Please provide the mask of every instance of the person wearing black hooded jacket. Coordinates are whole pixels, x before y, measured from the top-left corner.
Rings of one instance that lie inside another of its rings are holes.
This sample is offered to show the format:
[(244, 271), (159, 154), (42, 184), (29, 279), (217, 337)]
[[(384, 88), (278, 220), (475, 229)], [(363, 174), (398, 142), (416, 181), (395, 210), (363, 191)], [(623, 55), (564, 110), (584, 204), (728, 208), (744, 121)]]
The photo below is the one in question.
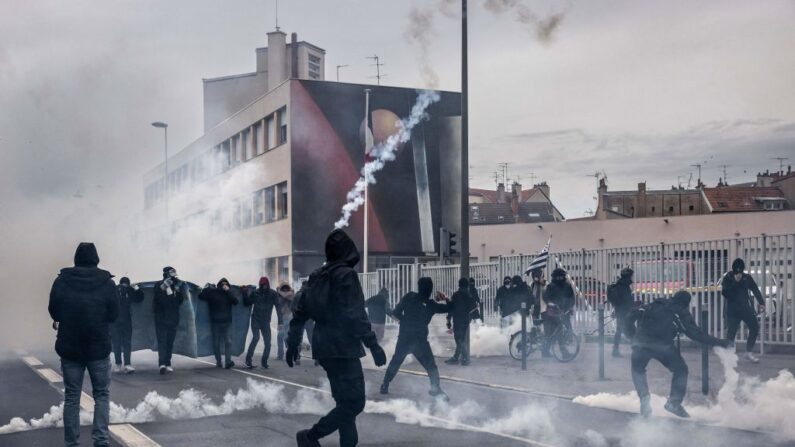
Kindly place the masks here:
[(755, 363), (760, 360), (752, 353), (759, 333), (759, 325), (751, 298), (751, 294), (757, 301), (760, 312), (765, 310), (765, 302), (761, 292), (753, 278), (744, 272), (746, 263), (740, 258), (736, 258), (732, 264), (732, 270), (724, 275), (721, 281), (721, 294), (726, 299), (725, 314), (727, 330), (727, 339), (733, 342), (741, 322), (745, 323), (748, 328), (745, 357)]
[(375, 334), (372, 330), (364, 306), (364, 298), (358, 274), (354, 268), (359, 262), (359, 253), (354, 243), (344, 231), (337, 229), (330, 233), (325, 243), (326, 263), (322, 268), (329, 272), (330, 285), (326, 315), (310, 315), (303, 305), (305, 297), (297, 301), (288, 334), (288, 348), (284, 359), (291, 368), (299, 357), (299, 345), (303, 337), (304, 323), (311, 318), (316, 321), (312, 337), (312, 356), (326, 372), (336, 406), (310, 429), (299, 431), (296, 435), (298, 447), (312, 447), (321, 445), (317, 440), (339, 430), (340, 445), (346, 447), (358, 445), (358, 435), (356, 427), (356, 416), (363, 411), (366, 402), (364, 377), (360, 359), (365, 355), (363, 346), (369, 348), (377, 367), (386, 364), (386, 355), (379, 345)]
[(697, 326), (688, 308), (692, 297), (688, 292), (679, 290), (671, 299), (658, 299), (646, 305), (631, 310), (625, 319), (625, 332), (632, 340), (632, 354), (631, 361), (632, 379), (641, 403), (640, 411), (643, 416), (651, 415), (650, 395), (646, 374), (646, 367), (651, 359), (656, 359), (673, 373), (669, 398), (665, 406), (666, 410), (680, 417), (690, 417), (682, 405), (687, 389), (688, 368), (674, 341), (678, 333), (683, 333), (696, 342), (713, 346), (717, 345), (724, 347), (729, 345), (729, 341), (717, 339), (704, 332)]
[(428, 325), (435, 314), (446, 313), (450, 311), (450, 304), (438, 303), (431, 298), (433, 287), (432, 278), (423, 277), (418, 280), (418, 292), (410, 292), (403, 296), (394, 309), (392, 315), (400, 324), (398, 338), (394, 354), (388, 365), (380, 390), (380, 394), (388, 394), (389, 383), (393, 380), (407, 355), (412, 354), (427, 372), (431, 383), (429, 394), (433, 396), (444, 395), (441, 389), (439, 373), (428, 338)]
[(620, 347), (621, 337), (624, 330), (626, 317), (632, 309), (634, 302), (631, 286), (633, 282), (633, 270), (628, 267), (621, 270), (620, 275), (616, 282), (608, 287), (607, 299), (613, 307), (615, 313), (616, 327), (613, 343), (613, 347), (612, 356), (618, 358), (623, 357), (620, 352)]
[(283, 315), (279, 308), (279, 304), (281, 299), (278, 293), (270, 288), (270, 284), (269, 280), (266, 276), (262, 276), (259, 281), (259, 287), (244, 298), (244, 303), (247, 307), (253, 305), (251, 317), (251, 324), (252, 338), (248, 347), (245, 363), (247, 368), (253, 368), (252, 362), (255, 349), (259, 341), (261, 333), (263, 341), (263, 352), (261, 360), (261, 365), (264, 370), (268, 368), (268, 360), (271, 348), (271, 321), (274, 308), (276, 309), (278, 330), (282, 331)]
[[(235, 364), (231, 359), (232, 335), (231, 337), (232, 311), (233, 306), (238, 304), (238, 299), (232, 295), (229, 281), (225, 278), (221, 278), (216, 285), (216, 287), (205, 287), (197, 297), (208, 304), (211, 323), (212, 345), (217, 367), (232, 368)], [(221, 363), (221, 345), (223, 342), (225, 360), (224, 364)]]
[(92, 386), (92, 394), (95, 401), (92, 434), (92, 441), (95, 446), (108, 446), (110, 364), (109, 357), (111, 351), (110, 324), (118, 318), (119, 306), (116, 287), (109, 272), (97, 268), (99, 258), (94, 244), (82, 242), (78, 245), (74, 258), (74, 267), (62, 269), (52, 286), (48, 308), (51, 318), (59, 325), (55, 349), (61, 360), (64, 389), (64, 402), (63, 417), (65, 446), (78, 445), (80, 434), (80, 402), (84, 373), (88, 370)]
[(155, 323), (160, 373), (165, 374), (173, 371), (171, 363), (173, 347), (180, 318), (180, 307), (185, 299), (183, 288), (184, 284), (177, 276), (176, 270), (171, 266), (163, 268), (163, 280), (154, 283), (153, 311)]
[(117, 291), (119, 304), (119, 316), (112, 326), (112, 341), (115, 363), (117, 372), (133, 373), (135, 370), (131, 363), (131, 344), (132, 332), (131, 303), (138, 303), (142, 302), (144, 298), (143, 293), (137, 285), (131, 286), (129, 277), (121, 277)]
[[(560, 324), (564, 324), (571, 330), (571, 324), (570, 315), (566, 313), (571, 311), (575, 304), (575, 294), (574, 289), (571, 283), (567, 278), (567, 272), (561, 268), (556, 268), (552, 273), (552, 280), (546, 287), (543, 294), (543, 299), (547, 306), (547, 308), (542, 314), (545, 335), (549, 336), (555, 332)], [(551, 343), (545, 342), (542, 348), (542, 355), (546, 357), (550, 356)], [(561, 351), (566, 352), (566, 348), (561, 341), (560, 345)]]
[(469, 348), (468, 337), (469, 325), (478, 311), (478, 303), (474, 300), (470, 294), (469, 280), (466, 278), (459, 278), (459, 289), (452, 295), (451, 299), (450, 310), (447, 316), (447, 325), (448, 329), (452, 328), (456, 347), (454, 356), (444, 362), (447, 364), (460, 364), (464, 366), (469, 365)]
[(498, 288), (495, 297), (493, 309), (496, 312), (500, 312), (501, 318), (500, 326), (505, 327), (508, 323), (506, 317), (511, 314), (514, 306), (512, 302), (510, 293), (512, 280), (510, 276), (505, 276), (503, 280), (503, 285)]

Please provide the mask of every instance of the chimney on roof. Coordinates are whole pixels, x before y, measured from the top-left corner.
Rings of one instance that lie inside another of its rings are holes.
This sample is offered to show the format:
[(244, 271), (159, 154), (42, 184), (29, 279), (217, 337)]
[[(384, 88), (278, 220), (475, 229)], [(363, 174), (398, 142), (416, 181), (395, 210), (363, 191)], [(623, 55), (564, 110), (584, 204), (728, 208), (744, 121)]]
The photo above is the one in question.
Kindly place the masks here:
[(514, 182), (512, 185), (512, 194), (517, 197), (520, 202), (521, 202), (522, 196), (521, 198), (522, 190), (522, 186), (519, 182)]
[(515, 187), (511, 196), (511, 209), (515, 222), (518, 223), (519, 221), (519, 210), (520, 198)]
[(646, 217), (647, 201), (646, 186), (646, 182), (639, 182), (638, 185), (637, 199), (636, 200), (638, 210), (637, 211), (637, 217)]
[(772, 185), (772, 181), (775, 180), (773, 176), (769, 174), (769, 171), (766, 171), (766, 172), (758, 174), (757, 177), (756, 185), (754, 186), (761, 187), (767, 187)]
[(535, 188), (540, 190), (548, 197), (550, 197), (550, 188), (546, 181), (543, 181), (538, 184), (534, 185)]
[(496, 202), (499, 203), (506, 203), (506, 194), (505, 187), (504, 183), (498, 183), (497, 188)]
[(291, 35), (290, 54), (290, 78), (294, 79), (298, 79), (298, 42), (297, 33), (293, 32)]
[(288, 75), (287, 68), (287, 53), (286, 34), (279, 30), (267, 33), (268, 41), (267, 60), (268, 82), (268, 89), (271, 90), (286, 80)]

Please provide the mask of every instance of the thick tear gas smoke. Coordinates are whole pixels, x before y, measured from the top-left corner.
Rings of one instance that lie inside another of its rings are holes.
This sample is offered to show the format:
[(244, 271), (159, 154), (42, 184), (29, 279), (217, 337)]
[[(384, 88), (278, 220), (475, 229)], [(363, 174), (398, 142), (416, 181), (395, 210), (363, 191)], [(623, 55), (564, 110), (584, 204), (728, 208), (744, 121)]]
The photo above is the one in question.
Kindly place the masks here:
[(351, 216), (364, 202), (364, 192), (366, 184), (375, 184), (376, 182), (374, 174), (382, 169), (386, 163), (395, 159), (396, 153), (400, 146), (408, 141), (415, 126), (427, 118), (427, 108), (432, 104), (440, 100), (440, 96), (438, 92), (427, 90), (423, 90), (418, 93), (417, 100), (411, 109), (409, 116), (397, 123), (398, 131), (390, 136), (384, 141), (373, 148), (370, 153), (374, 160), (365, 163), (361, 171), (361, 176), (347, 195), (347, 202), (342, 208), (342, 217), (333, 225), (337, 229), (347, 227)]
[(438, 74), (433, 70), (429, 54), (430, 43), (433, 32), (434, 11), (429, 9), (424, 9), (412, 8), (409, 13), (409, 26), (405, 33), (409, 42), (418, 44), (418, 59), (421, 77), (425, 86), (432, 89), (438, 88), (439, 80)]
[[(784, 369), (775, 377), (766, 381), (761, 381), (755, 377), (740, 378), (737, 368), (738, 357), (731, 349), (715, 348), (714, 350), (722, 365), (724, 373), (724, 382), (714, 402), (687, 408), (693, 419), (728, 427), (769, 432), (779, 438), (789, 441), (795, 440), (795, 428), (791, 420), (795, 410), (795, 375)], [(623, 394), (600, 393), (592, 395), (575, 397), (574, 402), (589, 406), (607, 408), (621, 411), (638, 412), (639, 400), (634, 392)], [(658, 395), (652, 395), (652, 407), (655, 415), (668, 416), (663, 407), (666, 399)]]
[(551, 14), (545, 17), (540, 17), (536, 14), (527, 6), (518, 0), (485, 0), (484, 5), (485, 9), (495, 14), (500, 15), (506, 12), (512, 12), (516, 21), (527, 26), (529, 31), (533, 34), (539, 43), (544, 44), (548, 44), (552, 42), (555, 32), (559, 27), (566, 14), (562, 12)]

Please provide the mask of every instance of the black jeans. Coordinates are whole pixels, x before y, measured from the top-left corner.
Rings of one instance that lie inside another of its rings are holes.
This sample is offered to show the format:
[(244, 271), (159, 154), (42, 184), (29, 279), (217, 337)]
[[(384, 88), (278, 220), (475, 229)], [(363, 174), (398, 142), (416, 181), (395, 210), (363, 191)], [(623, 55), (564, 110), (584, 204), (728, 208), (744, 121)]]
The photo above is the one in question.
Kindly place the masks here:
[(330, 383), (331, 392), (336, 404), (335, 408), (317, 422), (310, 430), (309, 438), (317, 440), (339, 430), (340, 447), (352, 447), (358, 445), (358, 434), (356, 426), (356, 418), (363, 410), (366, 402), (365, 393), (365, 383), (360, 359), (336, 358), (318, 359), (326, 372)]
[(266, 366), (270, 355), (271, 345), (271, 329), (269, 321), (260, 321), (252, 317), (251, 324), (252, 338), (248, 347), (246, 358), (246, 363), (251, 365), (255, 349), (262, 334), (263, 344), (263, 352), (261, 362), (262, 366)]
[(649, 347), (633, 346), (631, 362), (632, 379), (639, 397), (643, 398), (650, 396), (646, 374), (646, 367), (651, 359), (656, 359), (664, 366), (673, 373), (669, 398), (669, 402), (676, 404), (681, 404), (685, 396), (686, 392), (688, 373), (688, 368), (678, 349), (673, 344), (656, 347)]
[(623, 311), (616, 310), (615, 314), (616, 328), (613, 343), (613, 350), (618, 352), (622, 335), (625, 331), (625, 322), (629, 311)]
[(426, 337), (399, 336), (396, 346), (394, 354), (387, 368), (384, 379), (384, 383), (387, 384), (391, 382), (397, 374), (400, 367), (404, 361), (407, 355), (412, 354), (428, 373), (430, 380), (432, 386), (438, 387), (440, 382), (438, 368), (435, 361), (431, 347)]
[(159, 366), (171, 366), (171, 362), (174, 342), (177, 330), (177, 325), (169, 325), (161, 323), (159, 324), (156, 323), (156, 334), (158, 350)]
[(223, 342), (225, 359), (225, 364), (228, 365), (231, 361), (231, 347), (232, 343), (231, 330), (231, 323), (218, 323), (212, 322), (211, 327), (212, 341), (213, 351), (217, 364), (221, 364), (221, 345)]
[(113, 348), (114, 358), (116, 365), (131, 365), (131, 343), (132, 331), (131, 327), (121, 326), (113, 326), (111, 333), (111, 340)]
[(749, 305), (744, 308), (736, 309), (727, 309), (726, 313), (727, 327), (727, 339), (733, 342), (739, 329), (740, 323), (744, 322), (748, 328), (748, 336), (746, 344), (746, 351), (749, 352), (753, 351), (759, 332), (759, 323), (757, 320), (755, 311)]
[(468, 331), (468, 326), (462, 329), (454, 327), (454, 338), (456, 346), (455, 352), (453, 358), (466, 362), (470, 360), (469, 344), (467, 343)]

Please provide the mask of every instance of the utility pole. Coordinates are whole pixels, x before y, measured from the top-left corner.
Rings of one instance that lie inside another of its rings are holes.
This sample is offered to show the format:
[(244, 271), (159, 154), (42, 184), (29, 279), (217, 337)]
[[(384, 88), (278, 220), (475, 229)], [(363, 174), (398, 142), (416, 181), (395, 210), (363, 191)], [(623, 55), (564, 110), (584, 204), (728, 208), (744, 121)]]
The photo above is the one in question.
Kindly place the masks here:
[(468, 202), (469, 182), (468, 171), (469, 167), (468, 156), (468, 60), (467, 23), (467, 0), (462, 0), (462, 31), (461, 50), (462, 54), (461, 73), (462, 90), (461, 99), (461, 161), (460, 165), (461, 171), (461, 219), (460, 237), (461, 247), (460, 251), (461, 255), (461, 278), (469, 278), (469, 209)]
[(689, 166), (697, 168), (698, 172), (697, 183), (697, 187), (700, 187), (702, 183), (701, 174), (701, 172), (702, 164), (698, 163), (697, 164), (693, 164)]
[(336, 68), (336, 81), (339, 82), (340, 78), (339, 79), (340, 68), (348, 67), (348, 65), (337, 65)]
[(377, 85), (381, 86), (380, 85), (380, 81), (382, 77), (385, 77), (385, 75), (381, 75), (380, 71), (380, 67), (384, 65), (385, 64), (380, 63), (380, 60), (378, 55), (372, 55), (374, 56), (366, 57), (366, 59), (369, 59), (374, 60), (374, 64), (371, 64), (376, 67), (376, 73)]
[(784, 161), (788, 160), (790, 158), (786, 157), (773, 157), (771, 159), (780, 161), (779, 162), (779, 174), (783, 174), (784, 170), (783, 169), (784, 165)]

